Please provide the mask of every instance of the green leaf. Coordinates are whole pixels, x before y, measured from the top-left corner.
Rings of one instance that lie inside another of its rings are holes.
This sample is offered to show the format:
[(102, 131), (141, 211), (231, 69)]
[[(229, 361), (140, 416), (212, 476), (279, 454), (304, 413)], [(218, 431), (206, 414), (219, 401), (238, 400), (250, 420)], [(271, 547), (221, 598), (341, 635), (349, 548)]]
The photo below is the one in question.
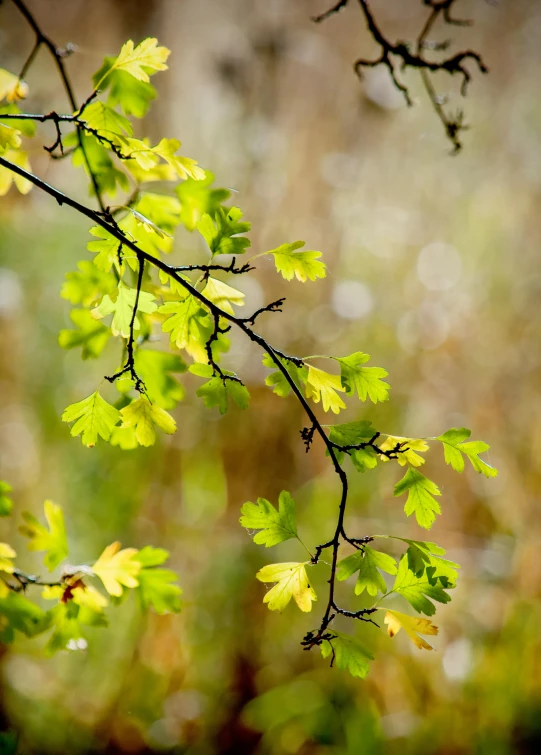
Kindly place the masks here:
[(44, 513), (49, 527), (43, 525), (30, 513), (25, 511), (22, 515), (25, 522), (19, 529), (21, 533), (30, 539), (28, 549), (32, 551), (46, 551), (44, 562), (45, 566), (51, 571), (63, 561), (68, 556), (68, 548), (63, 513), (61, 507), (48, 500), (44, 504)]
[(463, 453), (469, 459), (475, 471), (484, 475), (485, 477), (490, 478), (497, 476), (498, 472), (495, 468), (491, 466), (479, 458), (479, 454), (488, 451), (491, 446), (481, 441), (467, 441), (471, 434), (470, 430), (466, 428), (452, 428), (442, 435), (437, 437), (443, 444), (445, 460), (454, 470), (460, 473), (464, 470), (464, 464)]
[(251, 244), (250, 240), (238, 235), (247, 232), (251, 229), (251, 224), (240, 220), (243, 213), (239, 208), (233, 207), (228, 210), (218, 207), (213, 218), (208, 214), (204, 214), (198, 222), (196, 227), (207, 243), (213, 256), (220, 254), (229, 254), (236, 255), (243, 254)]
[(366, 589), (370, 596), (375, 596), (379, 590), (383, 593), (387, 592), (386, 582), (378, 570), (380, 569), (394, 576), (397, 572), (396, 562), (394, 558), (384, 553), (375, 550), (365, 545), (363, 550), (359, 550), (338, 562), (337, 577), (340, 582), (347, 579), (358, 570), (358, 578), (355, 587), (355, 594), (359, 595)]
[(427, 575), (431, 580), (438, 579), (444, 584), (456, 584), (458, 576), (457, 570), (461, 567), (456, 563), (440, 557), (445, 554), (445, 550), (436, 544), (431, 542), (419, 541), (395, 537), (394, 539), (401, 540), (409, 545), (406, 554), (408, 561), (408, 567), (417, 577), (421, 577), (426, 571)]
[(306, 282), (307, 278), (314, 282), (318, 278), (322, 278), (326, 277), (326, 265), (318, 260), (322, 253), (315, 251), (309, 251), (297, 252), (296, 250), (304, 246), (305, 241), (295, 241), (297, 242), (283, 244), (277, 248), (267, 253), (273, 255), (277, 271), (287, 280), (291, 280), (295, 277), (302, 282)]
[(110, 107), (98, 101), (90, 104), (86, 106), (80, 118), (91, 128), (99, 132), (112, 132), (118, 134), (126, 133), (129, 137), (133, 135), (133, 127), (129, 120)]
[[(362, 421), (340, 424), (331, 426), (330, 430), (329, 437), (332, 442), (342, 446), (347, 446), (358, 445), (370, 441), (377, 433), (376, 429), (372, 426), (370, 421), (362, 420)], [(374, 449), (370, 447), (362, 449), (351, 449), (347, 451), (355, 467), (358, 471), (363, 472), (367, 469), (371, 469), (377, 466), (378, 458)], [(339, 451), (335, 451), (338, 455), (340, 461), (343, 457), (343, 452)]]
[[(117, 294), (114, 302), (109, 295), (105, 295), (100, 304), (90, 312), (95, 319), (100, 319), (113, 313), (111, 328), (113, 335), (128, 338), (130, 334), (130, 325), (137, 295), (137, 289), (128, 288), (121, 280), (118, 284)], [(155, 295), (140, 290), (136, 311), (151, 314), (157, 310), (157, 306), (154, 302)], [(139, 320), (136, 316), (133, 327), (135, 331), (141, 329)]]
[(135, 427), (135, 436), (139, 444), (143, 446), (149, 446), (154, 444), (156, 440), (155, 425), (159, 427), (168, 434), (173, 434), (176, 430), (176, 422), (165, 410), (155, 404), (151, 404), (146, 396), (142, 396), (120, 410), (123, 421), (122, 428)]
[(82, 261), (78, 263), (78, 271), (70, 272), (65, 275), (66, 280), (61, 290), (61, 296), (75, 305), (80, 303), (84, 306), (89, 306), (99, 297), (114, 291), (116, 284), (115, 277), (111, 274), (100, 271), (92, 262), (86, 261)]
[(200, 377), (210, 378), (210, 380), (204, 384), (196, 391), (196, 395), (200, 397), (204, 400), (205, 405), (209, 408), (218, 407), (220, 414), (226, 414), (231, 399), (242, 409), (246, 409), (249, 405), (250, 395), (245, 385), (237, 380), (227, 379), (228, 378), (235, 377), (234, 373), (224, 370), (225, 379), (218, 375), (213, 375), (213, 368), (209, 365), (196, 363), (190, 366), (189, 371), (194, 374)]
[(341, 358), (334, 358), (340, 363), (342, 384), (346, 390), (347, 395), (354, 395), (357, 391), (358, 398), (362, 401), (366, 401), (368, 397), (374, 403), (385, 401), (389, 398), (389, 392), (390, 386), (381, 379), (389, 375), (384, 369), (377, 367), (363, 367), (361, 365), (369, 360), (370, 356), (361, 352), (357, 352), (347, 357)]
[[(79, 143), (77, 134), (73, 132), (64, 137), (64, 147), (73, 147), (72, 160), (74, 166), (83, 168), (88, 176), (88, 169), (87, 160), (100, 192), (114, 196), (119, 188), (126, 192), (130, 189), (126, 173), (115, 165), (108, 150), (97, 140), (95, 136), (86, 132), (81, 132), (80, 136), (84, 147), (84, 155)], [(89, 189), (90, 196), (94, 194), (93, 182), (89, 182)]]
[[(151, 403), (156, 404), (164, 409), (173, 409), (184, 396), (184, 387), (173, 377), (173, 373), (181, 373), (187, 371), (187, 366), (179, 355), (150, 349), (137, 349), (134, 358), (135, 371), (142, 380), (145, 386), (147, 396)], [(126, 392), (132, 388), (134, 384), (130, 376), (126, 374), (116, 381), (117, 388), (122, 392)]]
[(82, 443), (88, 447), (94, 447), (99, 437), (108, 442), (113, 428), (120, 418), (120, 412), (104, 400), (98, 390), (81, 401), (68, 406), (62, 414), (62, 422), (75, 422), (70, 431), (71, 436), (82, 435)]
[(175, 191), (180, 202), (180, 220), (189, 231), (195, 230), (197, 224), (204, 214), (213, 216), (222, 202), (230, 198), (230, 191), (224, 188), (209, 189), (214, 180), (214, 175), (208, 171), (205, 171), (205, 177), (199, 181), (189, 178), (175, 187)]
[[(417, 577), (415, 573), (408, 568), (408, 557), (403, 555), (399, 563), (397, 575), (391, 592), (393, 592), (403, 596), (412, 606), (419, 613), (423, 613), (426, 615), (431, 616), (435, 613), (436, 609), (432, 600), (442, 603), (447, 603), (452, 599), (449, 595), (443, 588), (441, 581), (437, 579), (431, 579), (427, 574)], [(453, 586), (452, 584), (446, 583), (447, 590)]]
[(7, 494), (8, 494), (12, 491), (12, 487), (6, 482), (0, 480), (0, 516), (8, 516), (11, 512), (13, 507), (13, 503), (11, 499)]
[(322, 402), (322, 405), (325, 412), (330, 410), (337, 415), (346, 405), (336, 391), (343, 391), (345, 390), (341, 383), (340, 377), (326, 372), (309, 364), (306, 384), (306, 397), (311, 398), (316, 403)]
[(257, 579), (265, 583), (278, 583), (266, 593), (263, 602), (268, 604), (269, 610), (283, 611), (293, 597), (301, 611), (309, 613), (312, 609), (312, 602), (318, 599), (309, 582), (304, 563), (289, 562), (264, 566), (256, 575)]
[(281, 491), (279, 498), (279, 505), (278, 510), (267, 500), (263, 498), (258, 498), (257, 503), (247, 502), (242, 505), (240, 523), (244, 528), (259, 530), (253, 537), (255, 544), (264, 544), (267, 548), (289, 539), (298, 537), (296, 522), (295, 503), (288, 491)]
[(122, 275), (124, 268), (121, 253), (122, 246), (117, 239), (100, 226), (94, 226), (88, 232), (99, 239), (96, 241), (92, 241), (87, 244), (87, 249), (97, 255), (94, 261), (95, 266), (100, 270), (106, 273), (110, 271), (113, 264)]
[(168, 70), (165, 63), (171, 51), (162, 46), (158, 46), (157, 38), (146, 38), (135, 47), (132, 40), (128, 40), (122, 47), (120, 53), (112, 65), (111, 70), (123, 71), (139, 81), (145, 82), (149, 82), (149, 76), (158, 71)]
[(321, 651), (323, 658), (327, 658), (332, 655), (332, 661), (331, 665), (335, 664), (340, 670), (347, 670), (353, 677), (365, 678), (369, 672), (370, 669), (368, 661), (373, 660), (373, 656), (370, 651), (363, 646), (357, 639), (349, 635), (333, 631), (333, 637), (328, 640), (324, 640), (321, 646)]
[(70, 349), (82, 346), (82, 359), (95, 358), (99, 357), (111, 336), (111, 329), (94, 319), (88, 310), (80, 309), (75, 309), (70, 312), (70, 317), (76, 326), (76, 329), (64, 329), (59, 332), (59, 344), (62, 348)]
[(0, 597), (0, 616), (2, 620), (0, 624), (0, 642), (8, 644), (14, 641), (16, 630), (28, 637), (32, 637), (46, 630), (49, 624), (48, 615), (23, 595), (10, 590), (5, 596)]
[(171, 343), (182, 349), (192, 350), (204, 342), (205, 331), (210, 322), (207, 312), (201, 308), (199, 301), (193, 295), (189, 294), (180, 301), (167, 302), (158, 309), (159, 314), (171, 315), (162, 323), (162, 331), (170, 333)]
[(442, 495), (437, 485), (425, 477), (414, 468), (409, 468), (403, 478), (395, 485), (394, 492), (394, 496), (398, 496), (408, 490), (408, 497), (404, 509), (407, 516), (415, 513), (418, 524), (425, 529), (430, 529), (435, 519), (435, 514), (441, 514), (441, 510), (439, 504), (433, 496), (438, 496)]
[(133, 209), (149, 220), (160, 230), (168, 234), (172, 235), (180, 223), (180, 204), (177, 198), (161, 194), (145, 192), (140, 197)]
[[(263, 365), (268, 368), (276, 371), (269, 375), (265, 379), (266, 385), (271, 386), (274, 393), (282, 397), (287, 397), (291, 390), (290, 385), (281, 371), (277, 369), (275, 362), (269, 354), (265, 353), (263, 357)], [(285, 368), (300, 392), (302, 389), (302, 384), (307, 382), (308, 370), (304, 365), (300, 367), (291, 361), (277, 357)]]
[(111, 70), (116, 59), (112, 57), (106, 57), (102, 66), (92, 78), (94, 86), (103, 81), (103, 89), (109, 90), (108, 105), (114, 107), (119, 104), (126, 115), (133, 115), (138, 118), (142, 118), (147, 113), (150, 103), (156, 96), (156, 89), (150, 84), (136, 79), (127, 72), (117, 69)]
[(176, 584), (177, 576), (172, 570), (151, 568), (161, 565), (170, 556), (167, 550), (144, 546), (133, 558), (139, 562), (142, 568), (138, 575), (139, 586), (137, 592), (141, 606), (145, 610), (151, 606), (158, 614), (177, 613), (181, 610), (181, 603), (180, 596), (182, 592), (181, 588)]

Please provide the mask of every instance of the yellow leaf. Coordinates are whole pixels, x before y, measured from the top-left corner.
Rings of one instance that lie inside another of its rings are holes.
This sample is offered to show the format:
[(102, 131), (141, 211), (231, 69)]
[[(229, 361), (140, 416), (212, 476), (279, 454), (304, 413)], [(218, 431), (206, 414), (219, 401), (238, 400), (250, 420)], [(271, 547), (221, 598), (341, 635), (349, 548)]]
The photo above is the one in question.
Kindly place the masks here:
[(17, 76), (9, 72), (4, 69), (0, 69), (0, 101), (6, 98), (8, 102), (13, 102), (17, 100), (24, 99), (28, 93), (28, 85)]
[(345, 390), (342, 385), (340, 376), (331, 374), (310, 365), (308, 369), (308, 374), (306, 386), (306, 394), (307, 398), (312, 398), (317, 404), (321, 399), (324, 411), (331, 411), (337, 415), (346, 406), (341, 397), (337, 395), (336, 391), (344, 392)]
[(148, 69), (152, 72), (167, 70), (168, 66), (164, 64), (170, 54), (170, 50), (162, 46), (158, 47), (156, 38), (147, 38), (135, 47), (132, 40), (128, 40), (123, 46), (119, 55), (108, 73), (114, 70), (122, 70), (131, 75), (138, 80), (148, 83), (150, 81), (149, 74), (146, 69)]
[(137, 576), (141, 568), (141, 564), (133, 558), (138, 551), (133, 548), (127, 548), (120, 551), (120, 543), (117, 541), (106, 547), (102, 554), (92, 567), (93, 572), (100, 578), (105, 588), (109, 594), (118, 597), (122, 595), (123, 587), (133, 588), (138, 586)]
[(181, 144), (177, 139), (168, 139), (164, 138), (153, 148), (153, 152), (163, 158), (182, 180), (189, 177), (195, 180), (203, 180), (206, 176), (205, 171), (198, 166), (196, 161), (190, 158), (175, 155), (176, 151), (180, 148)]
[(155, 424), (165, 432), (172, 435), (176, 430), (176, 422), (165, 410), (155, 404), (151, 404), (145, 396), (141, 396), (140, 398), (132, 402), (121, 410), (123, 421), (122, 428), (135, 427), (135, 436), (139, 444), (145, 446), (149, 446), (154, 444), (156, 437), (154, 426)]
[(202, 293), (208, 299), (221, 309), (228, 313), (233, 315), (234, 311), (231, 305), (242, 306), (244, 305), (245, 294), (217, 279), (210, 277)]
[(413, 617), (397, 611), (387, 610), (384, 621), (388, 626), (388, 635), (392, 638), (403, 628), (406, 633), (413, 643), (420, 649), (432, 650), (433, 648), (429, 643), (420, 636), (420, 634), (429, 635), (437, 635), (439, 630), (437, 626), (433, 625), (430, 619)]
[(14, 567), (10, 560), (11, 559), (15, 558), (16, 554), (12, 547), (5, 543), (0, 543), (0, 571), (8, 573), (13, 573)]
[[(380, 449), (388, 451), (393, 450), (399, 443), (402, 448), (408, 449), (406, 451), (402, 451), (397, 454), (397, 461), (402, 466), (409, 464), (414, 467), (418, 467), (425, 463), (425, 459), (419, 455), (416, 451), (423, 453), (429, 450), (429, 446), (425, 440), (421, 439), (416, 439), (397, 436), (388, 436), (384, 442), (380, 444)], [(380, 456), (383, 461), (390, 461), (386, 456)]]
[[(31, 189), (33, 185), (30, 181), (4, 167), (0, 167), (0, 196), (4, 196), (9, 190), (13, 181), (20, 193), (27, 194)], [(7, 149), (2, 156), (7, 160), (30, 172), (31, 168), (27, 153), (21, 150)]]
[(268, 604), (269, 610), (281, 611), (285, 608), (293, 597), (299, 608), (304, 612), (311, 611), (313, 601), (317, 600), (316, 594), (309, 582), (304, 563), (294, 563), (269, 564), (260, 570), (256, 576), (260, 581), (268, 583), (273, 582), (277, 583), (265, 596), (263, 602)]
[(72, 596), (74, 603), (88, 608), (95, 612), (100, 613), (108, 604), (108, 599), (92, 586), (86, 585), (75, 587), (72, 591)]

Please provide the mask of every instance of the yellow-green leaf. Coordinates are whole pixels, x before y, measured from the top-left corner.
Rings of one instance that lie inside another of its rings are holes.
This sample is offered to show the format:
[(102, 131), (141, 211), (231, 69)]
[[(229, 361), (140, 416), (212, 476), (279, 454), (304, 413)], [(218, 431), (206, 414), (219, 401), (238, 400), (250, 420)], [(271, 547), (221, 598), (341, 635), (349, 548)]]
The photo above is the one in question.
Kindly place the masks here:
[(75, 422), (70, 431), (72, 436), (82, 435), (82, 443), (88, 447), (94, 447), (100, 437), (106, 441), (110, 439), (111, 433), (113, 428), (120, 418), (120, 412), (104, 400), (98, 390), (81, 401), (68, 406), (62, 414), (62, 422)]
[(415, 469), (410, 467), (403, 478), (395, 486), (393, 495), (398, 496), (408, 490), (408, 497), (404, 509), (407, 516), (415, 513), (418, 524), (425, 529), (429, 529), (435, 520), (436, 514), (441, 514), (441, 510), (439, 504), (433, 496), (440, 496), (441, 492), (435, 483), (425, 477)]
[(155, 404), (151, 404), (145, 395), (132, 402), (121, 410), (123, 421), (122, 428), (135, 427), (135, 436), (139, 444), (145, 446), (153, 445), (156, 439), (155, 425), (159, 427), (165, 432), (172, 435), (176, 430), (176, 423), (169, 413)]
[(428, 619), (409, 616), (397, 611), (391, 610), (387, 610), (384, 621), (388, 626), (388, 634), (392, 639), (402, 628), (414, 644), (420, 649), (432, 650), (434, 648), (419, 635), (425, 635), (434, 636), (438, 634), (438, 627), (432, 624), (432, 621)]
[(137, 554), (137, 550), (133, 548), (120, 549), (120, 543), (117, 541), (106, 547), (97, 561), (93, 564), (92, 569), (95, 575), (99, 577), (108, 593), (113, 596), (120, 597), (123, 591), (123, 587), (134, 588), (139, 584), (137, 577), (141, 569), (141, 563), (134, 558)]
[(24, 512), (22, 516), (25, 522), (19, 529), (22, 534), (30, 539), (28, 546), (29, 550), (36, 551), (46, 551), (44, 563), (51, 572), (68, 554), (68, 548), (63, 513), (61, 507), (48, 500), (44, 504), (44, 513), (49, 527), (43, 526), (30, 512)]
[(233, 315), (234, 311), (231, 305), (242, 306), (244, 305), (245, 294), (217, 279), (209, 277), (206, 285), (202, 292), (205, 297), (221, 309), (226, 312)]
[(336, 391), (345, 392), (341, 382), (340, 376), (334, 375), (309, 365), (306, 386), (306, 394), (307, 398), (312, 398), (315, 403), (322, 402), (323, 408), (326, 412), (330, 410), (337, 415), (346, 405)]
[[(381, 449), (387, 451), (394, 450), (399, 444), (400, 448), (396, 459), (401, 466), (408, 464), (414, 467), (418, 467), (425, 463), (425, 459), (416, 452), (424, 453), (429, 450), (429, 444), (423, 439), (417, 439), (398, 436), (387, 436), (386, 440), (379, 445)], [(389, 461), (388, 457), (382, 456), (383, 461)]]
[(0, 101), (5, 99), (9, 102), (13, 102), (17, 100), (24, 99), (28, 93), (28, 85), (17, 76), (4, 69), (0, 69)]
[[(104, 296), (99, 305), (91, 311), (92, 317), (99, 319), (113, 313), (111, 328), (114, 335), (128, 338), (130, 334), (130, 326), (138, 290), (130, 288), (120, 281), (118, 285), (117, 294), (114, 302), (108, 294)], [(140, 290), (136, 311), (151, 314), (157, 310), (157, 306), (154, 302), (154, 295)], [(140, 322), (136, 315), (133, 326), (134, 330), (140, 330)]]
[(312, 608), (312, 602), (318, 599), (309, 582), (304, 563), (297, 563), (291, 562), (268, 565), (262, 568), (256, 575), (257, 579), (265, 583), (272, 583), (276, 582), (275, 586), (266, 593), (263, 602), (268, 604), (269, 610), (283, 611), (293, 597), (302, 612), (310, 612)]
[(165, 63), (171, 51), (162, 46), (158, 46), (158, 42), (156, 38), (146, 38), (140, 44), (135, 47), (132, 40), (128, 40), (123, 46), (118, 56), (109, 71), (117, 70), (124, 71), (132, 76), (136, 79), (143, 82), (149, 82), (149, 76), (158, 71), (166, 70), (168, 67)]
[(267, 253), (273, 255), (277, 271), (287, 280), (291, 280), (295, 277), (302, 282), (306, 282), (307, 278), (314, 282), (318, 278), (322, 278), (326, 277), (326, 267), (324, 263), (318, 261), (322, 254), (317, 251), (305, 251), (301, 252), (295, 251), (304, 246), (305, 241), (295, 241), (297, 242), (283, 244), (277, 248)]

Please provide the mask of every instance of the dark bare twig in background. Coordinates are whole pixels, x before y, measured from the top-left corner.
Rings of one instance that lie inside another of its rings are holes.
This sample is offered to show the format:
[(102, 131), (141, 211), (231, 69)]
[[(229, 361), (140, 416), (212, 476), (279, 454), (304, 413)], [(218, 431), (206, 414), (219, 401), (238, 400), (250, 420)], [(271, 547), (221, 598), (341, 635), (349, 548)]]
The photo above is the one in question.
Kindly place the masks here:
[[(440, 16), (447, 25), (460, 26), (470, 26), (472, 21), (455, 18), (452, 14), (452, 8), (457, 0), (422, 0), (422, 4), (429, 9), (429, 15), (414, 44), (399, 40), (393, 43), (384, 35), (371, 10), (369, 0), (358, 0), (370, 33), (381, 49), (380, 56), (372, 60), (360, 58), (354, 62), (354, 70), (358, 77), (362, 78), (364, 68), (373, 68), (380, 65), (386, 66), (395, 86), (403, 95), (408, 106), (412, 106), (413, 102), (408, 88), (400, 79), (398, 73), (410, 68), (417, 69), (420, 73), (423, 84), (438, 117), (442, 123), (447, 137), (453, 145), (453, 155), (462, 150), (461, 132), (468, 128), (464, 121), (464, 112), (460, 109), (453, 115), (445, 111), (446, 98), (438, 95), (431, 78), (431, 74), (441, 71), (452, 75), (458, 74), (462, 79), (460, 93), (465, 98), (472, 75), (465, 64), (472, 60), (483, 74), (489, 70), (478, 52), (468, 49), (433, 62), (425, 57), (425, 51), (443, 52), (447, 50), (450, 44), (449, 40), (439, 43), (429, 40), (428, 36)], [(342, 11), (348, 4), (349, 0), (341, 0), (325, 12), (313, 18), (314, 22), (319, 23)]]

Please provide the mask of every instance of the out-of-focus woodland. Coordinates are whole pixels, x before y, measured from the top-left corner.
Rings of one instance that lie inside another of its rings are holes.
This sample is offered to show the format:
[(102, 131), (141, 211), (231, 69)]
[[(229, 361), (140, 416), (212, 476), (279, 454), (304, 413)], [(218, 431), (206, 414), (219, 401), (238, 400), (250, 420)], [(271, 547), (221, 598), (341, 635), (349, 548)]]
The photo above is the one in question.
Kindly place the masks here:
[[(314, 620), (290, 608), (280, 617), (261, 604), (265, 587), (253, 577), (267, 557), (238, 524), (241, 503), (261, 495), (274, 501), (282, 488), (294, 493), (305, 541), (322, 542), (336, 518), (337, 479), (319, 441), (305, 454), (302, 410), (294, 400), (281, 401), (265, 386), (260, 354), (233, 336), (234, 362), (254, 397), (248, 411), (231, 410), (224, 418), (202, 407), (193, 377), (183, 375), (186, 397), (175, 413), (180, 431), (152, 448), (126, 452), (103, 444), (89, 450), (73, 439), (59, 417), (65, 405), (92, 391), (104, 369), (58, 348), (58, 330), (69, 326), (69, 304), (58, 296), (65, 274), (85, 251), (88, 223), (35, 191), (24, 198), (11, 192), (0, 202), (0, 476), (15, 488), (16, 509), (41, 510), (43, 498), (53, 498), (66, 512), (73, 557), (85, 562), (112, 540), (167, 547), (185, 593), (180, 616), (141, 616), (129, 600), (115, 612), (110, 631), (96, 633), (87, 650), (43, 658), (39, 642), (22, 639), (1, 653), (0, 721), (3, 729), (18, 732), (20, 753), (184, 753), (191, 755), (341, 755), (415, 753), (502, 755), (537, 752), (541, 743), (540, 521), (541, 475), (541, 226), (539, 208), (541, 185), (541, 5), (533, 0), (494, 3), (466, 0), (457, 4), (458, 15), (475, 20), (473, 27), (435, 27), (432, 36), (482, 51), (491, 75), (476, 74), (464, 104), (450, 78), (439, 73), (434, 82), (455, 109), (464, 105), (468, 123), (463, 152), (454, 158), (415, 71), (404, 75), (417, 104), (408, 109), (383, 68), (367, 72), (363, 83), (352, 72), (352, 61), (377, 51), (356, 5), (317, 26), (309, 18), (327, 9), (319, 0), (94, 0), (33, 0), (32, 9), (55, 43), (78, 45), (68, 64), (80, 97), (106, 54), (116, 54), (125, 40), (155, 36), (172, 51), (169, 70), (155, 82), (160, 93), (144, 126), (152, 138), (165, 132), (182, 140), (184, 150), (229, 187), (251, 223), (254, 254), (298, 237), (324, 253), (330, 276), (306, 287), (264, 273), (234, 282), (247, 296), (247, 312), (286, 294), (285, 312), (258, 320), (258, 329), (289, 354), (368, 352), (390, 372), (391, 401), (350, 411), (341, 421), (368, 418), (388, 432), (419, 437), (466, 425), (491, 444), (490, 460), (501, 472), (494, 481), (468, 472), (458, 478), (436, 453), (427, 462), (442, 483), (444, 512), (431, 534), (463, 568), (453, 602), (439, 611), (435, 653), (420, 653), (401, 635), (393, 641), (367, 624), (361, 629), (378, 656), (366, 681), (350, 678), (298, 644)], [(384, 464), (373, 475), (353, 475), (349, 518), (357, 532), (420, 536), (392, 492), (397, 473)], [(428, 11), (416, 0), (373, 0), (372, 7), (391, 38), (415, 38)], [(16, 9), (7, 1), (0, 6), (0, 44), (4, 66), (19, 70), (34, 41)], [(52, 62), (43, 50), (29, 77), (31, 112), (68, 111)], [(86, 184), (67, 161), (55, 162), (36, 146), (31, 158), (35, 172), (86, 201)], [(23, 548), (14, 517), (1, 523), (1, 536)], [(178, 259), (196, 249), (196, 238), (186, 232), (177, 239)], [(39, 557), (29, 554), (29, 569), (40, 572)], [(119, 356), (109, 344), (111, 372)], [(274, 560), (289, 558), (285, 543)]]

